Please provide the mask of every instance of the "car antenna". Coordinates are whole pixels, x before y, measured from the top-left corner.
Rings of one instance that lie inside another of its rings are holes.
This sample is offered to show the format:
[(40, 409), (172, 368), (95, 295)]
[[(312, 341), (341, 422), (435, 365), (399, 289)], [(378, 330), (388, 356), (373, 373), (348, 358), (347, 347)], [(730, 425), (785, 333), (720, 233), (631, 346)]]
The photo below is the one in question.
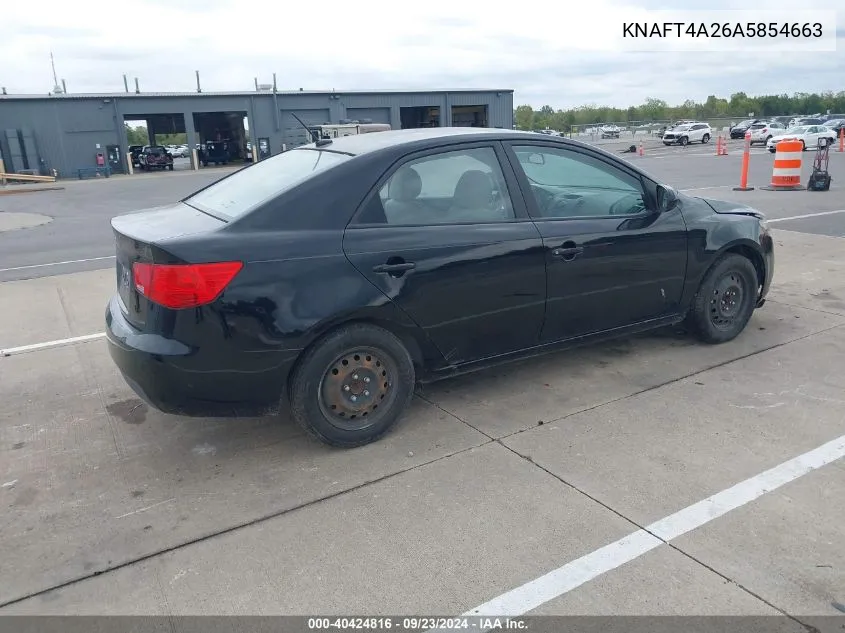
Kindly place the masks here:
[(319, 146), (323, 146), (331, 144), (331, 139), (316, 139), (313, 132), (307, 126), (294, 112), (289, 112), (305, 130), (308, 136)]

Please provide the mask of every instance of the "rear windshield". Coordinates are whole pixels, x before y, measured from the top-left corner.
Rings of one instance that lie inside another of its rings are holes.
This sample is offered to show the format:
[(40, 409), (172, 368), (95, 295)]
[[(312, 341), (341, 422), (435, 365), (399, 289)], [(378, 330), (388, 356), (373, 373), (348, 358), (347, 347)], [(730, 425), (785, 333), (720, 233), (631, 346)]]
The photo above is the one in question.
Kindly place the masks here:
[(251, 165), (185, 199), (185, 203), (204, 212), (229, 220), (242, 216), (257, 207), (316, 174), (349, 160), (349, 155), (326, 151), (309, 149), (294, 149)]

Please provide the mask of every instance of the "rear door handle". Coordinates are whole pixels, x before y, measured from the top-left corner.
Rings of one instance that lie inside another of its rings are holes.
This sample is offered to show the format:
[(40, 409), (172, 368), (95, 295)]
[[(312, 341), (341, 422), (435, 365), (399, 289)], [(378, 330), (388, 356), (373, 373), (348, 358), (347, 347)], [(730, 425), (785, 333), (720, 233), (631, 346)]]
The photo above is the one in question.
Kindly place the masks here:
[(374, 266), (372, 270), (375, 273), (389, 273), (404, 272), (410, 270), (415, 269), (416, 265), (414, 262), (401, 262), (403, 263), (387, 264), (382, 264)]
[(584, 252), (584, 248), (579, 246), (580, 247), (555, 248), (552, 252), (553, 255), (557, 257), (561, 257), (565, 259), (571, 259)]

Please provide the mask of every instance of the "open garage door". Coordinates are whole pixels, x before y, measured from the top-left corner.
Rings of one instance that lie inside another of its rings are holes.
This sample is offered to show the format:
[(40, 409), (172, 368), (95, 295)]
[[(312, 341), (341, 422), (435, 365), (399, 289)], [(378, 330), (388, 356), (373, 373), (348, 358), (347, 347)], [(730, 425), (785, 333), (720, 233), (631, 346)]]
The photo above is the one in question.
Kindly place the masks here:
[(363, 123), (367, 122), (376, 123), (390, 124), (390, 108), (347, 108), (346, 113), (346, 118), (355, 121)]
[(283, 143), (285, 144), (287, 149), (312, 142), (308, 134), (295, 117), (297, 117), (308, 126), (324, 124), (330, 122), (330, 113), (328, 109), (305, 109), (301, 110), (282, 110)]
[(471, 105), (467, 106), (452, 106), (452, 125), (456, 127), (488, 127), (488, 109), (486, 105)]

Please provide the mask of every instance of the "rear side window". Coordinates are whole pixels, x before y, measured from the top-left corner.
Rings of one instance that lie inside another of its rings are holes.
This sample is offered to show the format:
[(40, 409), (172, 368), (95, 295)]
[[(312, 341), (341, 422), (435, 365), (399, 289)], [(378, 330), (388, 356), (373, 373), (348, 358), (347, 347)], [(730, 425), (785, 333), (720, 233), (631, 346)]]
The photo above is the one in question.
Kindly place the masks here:
[(271, 199), (312, 177), (351, 159), (349, 155), (320, 150), (306, 149), (294, 149), (254, 164), (236, 173), (185, 199), (185, 203), (202, 211), (229, 220), (235, 219), (249, 212)]
[(497, 155), (492, 147), (479, 147), (467, 149), (441, 152), (410, 160), (399, 167), (369, 202), (354, 222), (358, 224), (418, 225), (466, 224), (504, 222), (514, 218), (514, 210)]

